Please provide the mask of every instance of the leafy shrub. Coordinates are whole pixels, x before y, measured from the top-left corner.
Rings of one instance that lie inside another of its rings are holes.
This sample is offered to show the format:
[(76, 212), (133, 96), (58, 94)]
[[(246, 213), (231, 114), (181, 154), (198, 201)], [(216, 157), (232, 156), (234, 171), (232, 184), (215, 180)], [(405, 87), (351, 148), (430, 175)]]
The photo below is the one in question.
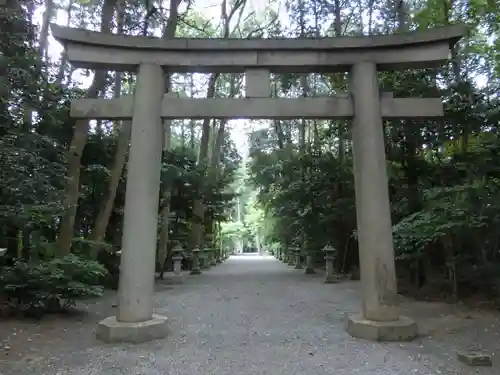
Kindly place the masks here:
[(103, 287), (99, 285), (99, 279), (108, 272), (102, 265), (95, 261), (82, 259), (72, 254), (62, 258), (58, 258), (47, 261), (32, 263), (21, 260), (16, 260), (10, 265), (0, 268), (0, 300), (5, 301), (5, 305), (9, 312), (19, 311), (29, 315), (41, 315), (48, 312), (55, 312), (74, 307), (76, 300), (85, 298), (102, 296)]
[(115, 290), (119, 289), (118, 288), (119, 277), (120, 271), (119, 267), (120, 263), (120, 254), (114, 249), (110, 248), (110, 251), (99, 251), (97, 254), (97, 260), (107, 271), (105, 275), (100, 278), (100, 282), (105, 288), (109, 288)]
[(434, 284), (432, 289), (440, 289), (444, 293), (453, 293), (455, 298), (462, 298), (481, 294), (485, 296), (498, 298), (500, 290), (500, 259), (498, 250), (500, 222), (500, 181), (496, 178), (482, 178), (467, 184), (457, 185), (452, 187), (436, 188), (424, 190), (422, 209), (407, 216), (393, 226), (395, 250), (398, 262), (409, 264), (424, 260), (426, 273), (434, 279), (425, 282)]
[(112, 245), (108, 243), (100, 241), (94, 241), (84, 238), (73, 238), (71, 252), (86, 259), (98, 259), (100, 252), (108, 252), (113, 253), (118, 250)]

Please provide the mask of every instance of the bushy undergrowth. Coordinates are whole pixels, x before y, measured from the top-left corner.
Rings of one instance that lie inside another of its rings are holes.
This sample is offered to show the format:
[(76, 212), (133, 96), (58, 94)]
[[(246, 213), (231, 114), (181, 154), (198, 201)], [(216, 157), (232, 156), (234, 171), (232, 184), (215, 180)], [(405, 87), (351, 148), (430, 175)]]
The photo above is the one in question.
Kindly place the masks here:
[(28, 262), (21, 260), (15, 260), (9, 264), (5, 264), (0, 267), (0, 300), (3, 305), (4, 313), (10, 314), (15, 313), (20, 313), (31, 316), (40, 316), (46, 313), (63, 311), (75, 306), (76, 300), (101, 296), (103, 292), (103, 288), (99, 283), (101, 279), (108, 271), (98, 262), (81, 258), (75, 255), (69, 255), (62, 258), (36, 262)]

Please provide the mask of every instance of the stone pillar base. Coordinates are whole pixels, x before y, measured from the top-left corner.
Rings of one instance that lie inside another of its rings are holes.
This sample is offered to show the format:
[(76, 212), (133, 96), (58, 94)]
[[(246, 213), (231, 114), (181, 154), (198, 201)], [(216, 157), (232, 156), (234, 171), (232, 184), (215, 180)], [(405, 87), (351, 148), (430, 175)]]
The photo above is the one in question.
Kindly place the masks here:
[(306, 273), (304, 274), (314, 274), (317, 272), (313, 269), (315, 268), (310, 267), (306, 267), (304, 272)]
[(300, 264), (296, 264), (294, 268), (294, 269), (299, 270), (303, 269), (303, 266)]
[(219, 257), (216, 261), (216, 263), (221, 264), (222, 262), (222, 261)]
[(200, 268), (193, 268), (190, 272), (191, 275), (200, 275), (202, 273)]
[(402, 316), (397, 321), (376, 321), (363, 319), (360, 315), (348, 317), (347, 328), (347, 332), (353, 337), (376, 341), (410, 341), (418, 336), (418, 328), (416, 323), (410, 318)]
[(341, 280), (340, 279), (339, 275), (335, 274), (331, 274), (333, 275), (327, 275), (325, 278), (324, 283), (326, 284), (330, 284), (337, 283)]
[(216, 260), (212, 260), (210, 263), (210, 266), (216, 266), (217, 264)]
[(106, 318), (98, 323), (96, 335), (98, 340), (108, 343), (120, 343), (124, 342), (131, 343), (140, 343), (154, 340), (164, 338), (167, 336), (168, 330), (167, 318), (159, 315), (153, 315), (152, 319), (147, 321), (134, 323), (122, 322), (118, 322), (115, 316)]

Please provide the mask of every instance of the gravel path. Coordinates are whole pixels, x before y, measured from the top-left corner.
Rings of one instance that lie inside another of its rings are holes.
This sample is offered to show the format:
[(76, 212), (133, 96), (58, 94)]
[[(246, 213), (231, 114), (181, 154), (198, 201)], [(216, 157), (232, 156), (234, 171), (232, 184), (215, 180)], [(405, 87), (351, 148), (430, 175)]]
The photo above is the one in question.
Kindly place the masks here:
[[(471, 368), (458, 363), (455, 351), (479, 342), (490, 351), (500, 350), (500, 341), (498, 336), (500, 319), (494, 315), (468, 316), (447, 312), (445, 305), (408, 302), (402, 306), (423, 321), (427, 336), (410, 343), (381, 344), (351, 338), (344, 330), (345, 315), (359, 311), (358, 282), (347, 282), (331, 285), (322, 284), (322, 275), (306, 275), (269, 257), (237, 256), (199, 276), (187, 276), (184, 285), (159, 285), (157, 295), (157, 312), (170, 317), (171, 331), (167, 339), (136, 345), (104, 345), (94, 339), (95, 321), (112, 313), (109, 298), (89, 305), (87, 314), (79, 317), (45, 321), (40, 324), (18, 322), (14, 329), (0, 322), (0, 374), (5, 375), (158, 375), (327, 375), (393, 375), (437, 375), (500, 374), (497, 363), (491, 368)], [(3, 355), (1, 349), (2, 339), (8, 347)]]

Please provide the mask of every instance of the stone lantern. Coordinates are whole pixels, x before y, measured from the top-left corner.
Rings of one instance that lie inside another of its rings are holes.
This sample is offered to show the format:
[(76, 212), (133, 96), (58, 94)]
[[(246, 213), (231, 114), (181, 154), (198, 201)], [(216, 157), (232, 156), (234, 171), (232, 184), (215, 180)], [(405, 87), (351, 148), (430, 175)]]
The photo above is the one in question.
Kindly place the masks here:
[(173, 281), (176, 283), (181, 283), (183, 282), (182, 273), (182, 269), (183, 251), (182, 247), (178, 244), (174, 247), (173, 251), (172, 261), (173, 259)]
[(209, 258), (209, 265), (212, 266), (216, 266), (217, 264), (216, 257), (217, 259), (217, 249), (214, 242), (214, 235), (210, 233), (206, 237), (206, 243), (209, 244), (207, 251)]
[(297, 270), (303, 269), (301, 262), (301, 251), (299, 247), (294, 247), (293, 250), (295, 258), (295, 265), (294, 269), (299, 269)]
[(211, 254), (210, 265), (212, 266), (216, 266), (217, 264), (217, 249), (214, 247), (213, 247), (209, 250), (211, 250)]
[(315, 274), (316, 272), (314, 268), (314, 254), (312, 250), (310, 249), (307, 250), (306, 261), (305, 274)]
[(212, 248), (207, 246), (205, 246), (202, 251), (202, 257), (203, 261), (201, 265), (201, 269), (203, 270), (207, 270), (210, 269), (211, 263)]
[(326, 269), (326, 273), (324, 282), (328, 284), (331, 283), (337, 283), (339, 280), (338, 275), (335, 274), (334, 269), (334, 262), (336, 254), (336, 249), (329, 245), (326, 245), (324, 248), (325, 255)]
[(294, 246), (292, 246), (287, 248), (287, 265), (292, 266), (296, 265), (295, 264), (295, 255), (294, 257), (296, 247)]
[(223, 259), (222, 249), (222, 245), (223, 244), (219, 243), (219, 248), (214, 247), (215, 251), (215, 255), (216, 263), (218, 264), (222, 263)]
[(193, 275), (199, 275), (201, 274), (200, 263), (200, 249), (197, 247), (193, 249), (192, 254), (192, 265), (190, 274)]

